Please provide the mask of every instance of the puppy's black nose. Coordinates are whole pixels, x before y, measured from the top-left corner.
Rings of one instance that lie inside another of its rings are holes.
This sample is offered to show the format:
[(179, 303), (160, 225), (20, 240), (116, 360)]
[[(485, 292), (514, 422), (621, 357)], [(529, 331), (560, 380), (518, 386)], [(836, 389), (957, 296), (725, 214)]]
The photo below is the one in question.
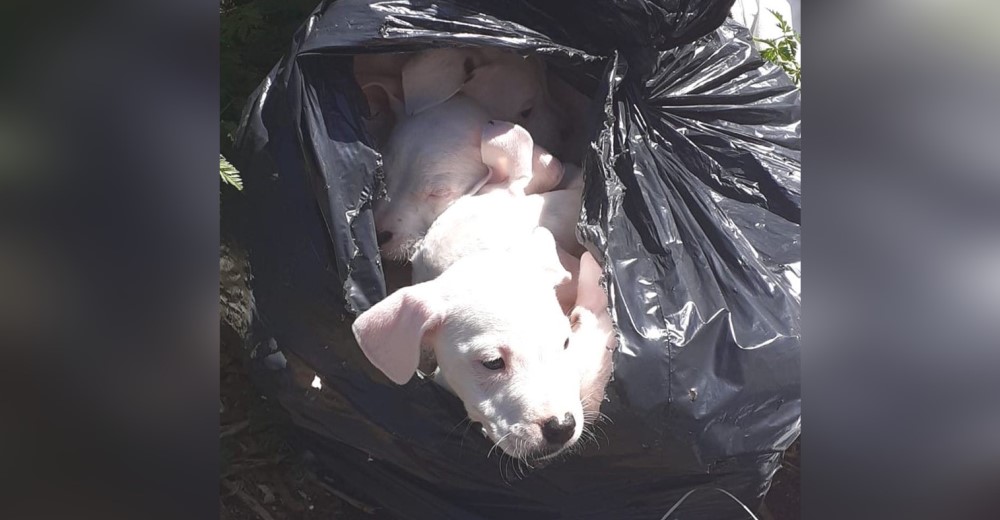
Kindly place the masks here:
[(544, 422), (541, 426), (543, 437), (548, 443), (561, 445), (564, 444), (572, 438), (574, 434), (576, 425), (574, 417), (570, 413), (566, 413), (561, 421), (557, 417), (553, 416)]
[(378, 246), (381, 246), (390, 241), (393, 237), (393, 233), (389, 231), (381, 231), (383, 232), (378, 232), (376, 237)]

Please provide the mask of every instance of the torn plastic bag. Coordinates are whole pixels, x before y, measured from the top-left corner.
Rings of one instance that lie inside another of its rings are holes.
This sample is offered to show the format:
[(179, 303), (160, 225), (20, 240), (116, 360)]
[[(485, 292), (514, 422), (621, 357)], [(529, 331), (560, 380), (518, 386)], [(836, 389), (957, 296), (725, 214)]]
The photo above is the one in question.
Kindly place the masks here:
[[(781, 70), (760, 60), (745, 29), (711, 14), (728, 11), (731, 2), (697, 2), (699, 11), (668, 16), (663, 2), (575, 2), (565, 11), (524, 2), (365, 2), (344, 0), (320, 5), (297, 34), (286, 57), (278, 63), (248, 103), (238, 134), (236, 163), (245, 180), (245, 243), (250, 251), (257, 314), (248, 347), (256, 384), (290, 413), (301, 434), (299, 439), (346, 492), (371, 501), (398, 518), (659, 519), (691, 489), (706, 488), (688, 497), (672, 518), (707, 519), (746, 518), (745, 510), (714, 488), (724, 489), (752, 508), (759, 504), (787, 446), (797, 437), (800, 426), (799, 361), (799, 93)], [(351, 56), (358, 53), (409, 51), (443, 45), (490, 45), (538, 52), (571, 83), (593, 98), (591, 144), (584, 158), (585, 198), (578, 235), (606, 266), (612, 314), (620, 334), (597, 443), (543, 468), (523, 468), (523, 478), (487, 454), (492, 444), (470, 427), (460, 401), (428, 380), (417, 377), (397, 387), (367, 362), (349, 328), (355, 315), (385, 297), (386, 285), (374, 235), (371, 201), (382, 192), (379, 156), (361, 122), (368, 107), (351, 73)], [(598, 21), (607, 22), (603, 37), (594, 37)], [(266, 363), (278, 351), (288, 363)]]

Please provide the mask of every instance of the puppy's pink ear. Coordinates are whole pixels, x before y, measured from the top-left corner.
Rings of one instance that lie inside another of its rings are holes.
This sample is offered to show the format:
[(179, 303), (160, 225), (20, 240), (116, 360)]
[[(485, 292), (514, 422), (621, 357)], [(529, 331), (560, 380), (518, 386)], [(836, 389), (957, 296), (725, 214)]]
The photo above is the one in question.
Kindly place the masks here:
[(353, 60), (353, 68), (355, 77), (368, 101), (372, 117), (389, 116), (401, 117), (404, 113), (403, 102), (403, 91), (400, 75), (403, 64), (409, 59), (409, 55), (402, 53), (379, 53), (373, 54), (356, 55)]
[(458, 92), (471, 77), (477, 65), (477, 58), (474, 53), (467, 49), (447, 48), (439, 48), (419, 52), (406, 62), (402, 69), (402, 87), (407, 115), (415, 115), (447, 100)]
[(482, 132), (481, 151), (483, 163), (490, 168), (491, 175), (488, 184), (511, 182), (518, 185), (517, 189), (521, 190), (526, 183), (530, 182), (532, 174), (532, 157), (533, 141), (527, 130), (520, 126), (509, 122), (497, 120), (492, 120), (484, 125)]
[(396, 384), (404, 384), (411, 379), (419, 364), (421, 345), (427, 335), (433, 333), (444, 317), (443, 305), (430, 281), (398, 290), (359, 316), (351, 327), (360, 347), (370, 362)]
[(529, 132), (521, 126), (506, 121), (492, 120), (485, 125), (482, 134), (481, 152), (483, 161), (492, 171), (488, 184), (510, 182), (513, 191), (531, 194), (548, 192), (555, 188), (562, 179), (564, 172), (561, 162), (541, 147), (535, 145)]
[(384, 81), (378, 80), (360, 84), (363, 92), (368, 102), (370, 117), (366, 119), (365, 125), (374, 138), (376, 146), (380, 147), (385, 146), (391, 133), (392, 129), (403, 115), (403, 105), (397, 92), (402, 92), (397, 78), (395, 88), (391, 80)]
[(561, 182), (565, 174), (565, 169), (562, 163), (545, 149), (537, 145), (533, 146), (532, 167), (532, 174), (531, 181), (527, 183), (524, 189), (526, 194), (533, 194), (546, 193), (555, 189), (557, 185)]
[(402, 99), (402, 90), (398, 81), (391, 78), (374, 78), (370, 81), (360, 84), (363, 92), (369, 104), (371, 116), (376, 117), (388, 114), (398, 119), (405, 115), (404, 105)]
[(582, 307), (598, 315), (606, 311), (608, 304), (607, 296), (600, 284), (600, 280), (603, 273), (602, 267), (589, 252), (584, 252), (580, 259), (580, 270), (577, 279), (576, 307)]

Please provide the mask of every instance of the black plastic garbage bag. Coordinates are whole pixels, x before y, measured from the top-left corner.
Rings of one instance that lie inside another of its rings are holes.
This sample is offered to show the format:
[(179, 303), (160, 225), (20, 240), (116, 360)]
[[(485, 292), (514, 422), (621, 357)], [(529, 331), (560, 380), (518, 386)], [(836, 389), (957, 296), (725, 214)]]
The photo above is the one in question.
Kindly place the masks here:
[[(246, 244), (250, 249), (257, 314), (249, 349), (257, 382), (290, 413), (302, 432), (301, 440), (346, 488), (401, 518), (487, 518), (660, 519), (685, 493), (697, 489), (670, 518), (702, 519), (747, 518), (745, 510), (715, 488), (726, 490), (752, 508), (758, 505), (786, 449), (800, 429), (799, 356), (799, 93), (784, 73), (759, 59), (746, 30), (723, 20), (732, 2), (605, 1), (535, 2), (367, 2), (343, 0), (320, 5), (296, 36), (290, 50), (250, 99), (238, 134), (236, 162), (246, 181)], [(374, 234), (370, 201), (381, 192), (380, 159), (361, 123), (368, 107), (351, 74), (351, 56), (357, 53), (407, 51), (441, 45), (490, 45), (538, 51), (570, 82), (593, 98), (591, 145), (584, 158), (585, 202), (578, 235), (607, 267), (612, 313), (620, 334), (599, 443), (541, 469), (525, 468), (521, 479), (488, 454), (490, 443), (469, 427), (458, 399), (419, 377), (402, 387), (392, 384), (366, 361), (349, 330), (354, 316), (385, 296), (386, 287)]]

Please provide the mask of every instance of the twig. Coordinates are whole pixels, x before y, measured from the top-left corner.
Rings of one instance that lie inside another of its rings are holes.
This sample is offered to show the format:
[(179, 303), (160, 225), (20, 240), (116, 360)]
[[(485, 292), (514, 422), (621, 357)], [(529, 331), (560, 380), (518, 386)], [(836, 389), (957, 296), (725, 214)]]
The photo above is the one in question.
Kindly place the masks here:
[(220, 439), (233, 435), (240, 432), (248, 427), (250, 423), (248, 419), (234, 424), (230, 426), (220, 432)]
[(276, 455), (275, 457), (264, 459), (246, 459), (229, 465), (225, 473), (224, 472), (219, 478), (226, 478), (235, 474), (257, 468), (275, 465), (280, 463), (284, 458)]
[(352, 506), (370, 515), (374, 515), (378, 509), (374, 507), (349, 496), (316, 477), (311, 475), (312, 480), (329, 492), (338, 498), (346, 502)]
[(271, 514), (251, 496), (230, 481), (226, 480), (222, 482), (225, 487), (230, 490), (233, 494), (239, 498), (259, 516), (263, 520), (275, 520)]

